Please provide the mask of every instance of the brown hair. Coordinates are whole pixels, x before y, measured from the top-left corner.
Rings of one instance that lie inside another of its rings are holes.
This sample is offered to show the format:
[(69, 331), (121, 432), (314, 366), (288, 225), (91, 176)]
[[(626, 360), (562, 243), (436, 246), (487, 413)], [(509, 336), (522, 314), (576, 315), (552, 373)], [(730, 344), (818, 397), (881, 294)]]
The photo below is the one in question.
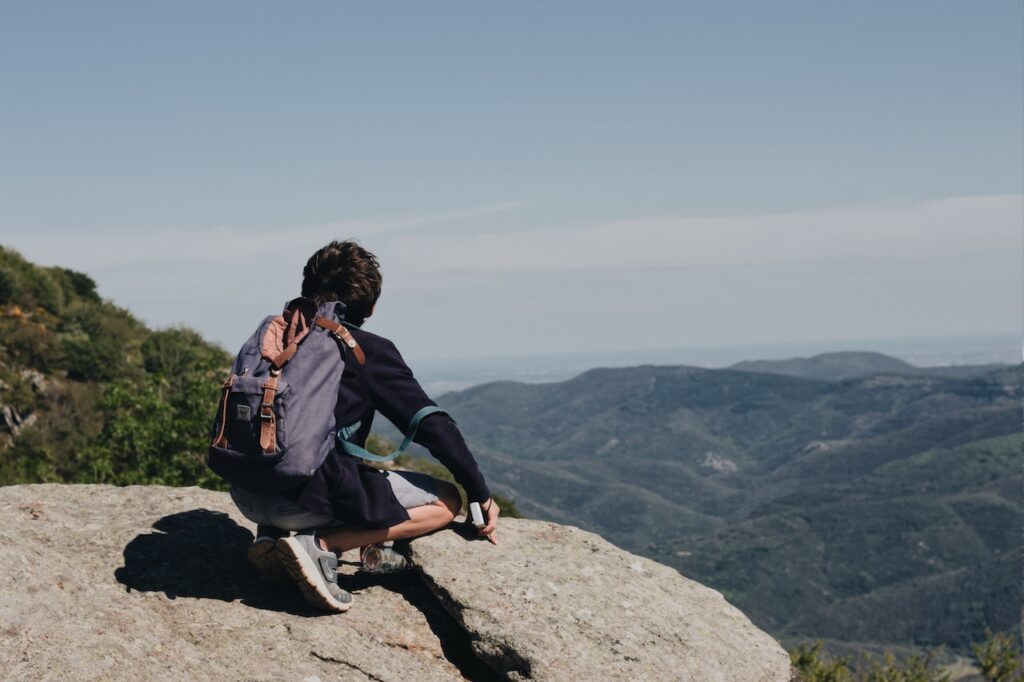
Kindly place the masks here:
[(301, 294), (320, 303), (337, 299), (347, 304), (346, 320), (354, 324), (362, 324), (370, 314), (381, 292), (382, 278), (377, 257), (353, 241), (332, 241), (311, 256), (304, 267)]

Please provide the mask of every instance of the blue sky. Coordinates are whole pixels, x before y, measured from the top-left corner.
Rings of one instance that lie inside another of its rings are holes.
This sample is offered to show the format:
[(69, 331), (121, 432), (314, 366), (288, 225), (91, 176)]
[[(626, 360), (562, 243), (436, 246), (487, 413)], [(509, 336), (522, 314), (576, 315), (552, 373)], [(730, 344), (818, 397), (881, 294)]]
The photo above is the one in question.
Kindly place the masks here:
[[(296, 292), (304, 258), (330, 238), (357, 237), (384, 260), (385, 294), (370, 327), (394, 338), (410, 357), (431, 357), (724, 344), (1019, 332), (1022, 324), (1022, 7), (1020, 2), (861, 2), (432, 3), (240, 2), (9, 2), (0, 12), (0, 156), (0, 240), (35, 260), (88, 271), (107, 295), (154, 325), (187, 323), (234, 348), (257, 319)], [(629, 333), (594, 333), (608, 319)], [(273, 283), (255, 283), (270, 262)]]

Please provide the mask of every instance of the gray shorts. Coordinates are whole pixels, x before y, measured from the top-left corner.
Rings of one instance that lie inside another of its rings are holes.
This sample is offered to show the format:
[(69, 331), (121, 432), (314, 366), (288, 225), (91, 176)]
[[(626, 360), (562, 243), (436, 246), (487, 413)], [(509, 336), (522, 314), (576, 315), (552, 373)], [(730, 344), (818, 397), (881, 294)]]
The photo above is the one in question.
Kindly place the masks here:
[[(332, 516), (313, 513), (306, 510), (282, 495), (275, 493), (268, 494), (249, 491), (232, 485), (230, 491), (232, 500), (245, 517), (256, 524), (267, 525), (290, 531), (345, 525), (342, 521), (336, 519)], [(437, 479), (423, 473), (402, 471), (386, 471), (387, 479), (398, 502), (407, 509), (434, 503), (439, 499), (437, 493)]]

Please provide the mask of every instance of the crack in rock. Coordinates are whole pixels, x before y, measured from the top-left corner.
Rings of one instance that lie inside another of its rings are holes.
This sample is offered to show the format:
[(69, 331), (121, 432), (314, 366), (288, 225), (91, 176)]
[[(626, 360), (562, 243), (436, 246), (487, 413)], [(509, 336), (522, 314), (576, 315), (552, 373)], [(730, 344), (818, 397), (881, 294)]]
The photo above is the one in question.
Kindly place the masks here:
[(717, 592), (682, 576), (677, 570), (623, 551), (596, 535), (572, 527), (532, 520), (506, 519), (502, 521), (501, 542), (495, 546), (468, 536), (458, 527), (411, 541), (408, 552), (423, 582), (465, 632), (473, 652), (494, 670), (512, 680), (615, 679), (712, 679), (724, 682), (789, 682), (791, 662), (785, 650)]
[(513, 680), (524, 680), (531, 679), (532, 662), (520, 654), (511, 643), (495, 638), (489, 637), (485, 640), (468, 628), (465, 621), (464, 612), (475, 610), (460, 603), (443, 587), (426, 572), (421, 566), (417, 566), (417, 572), (424, 582), (448, 613), (452, 615), (469, 640), (472, 651), (487, 665), (497, 672)]
[(367, 671), (355, 664), (344, 660), (320, 654), (315, 651), (310, 651), (310, 655), (320, 661), (330, 663), (342, 665), (359, 672), (375, 682), (387, 682), (382, 678), (377, 676)]

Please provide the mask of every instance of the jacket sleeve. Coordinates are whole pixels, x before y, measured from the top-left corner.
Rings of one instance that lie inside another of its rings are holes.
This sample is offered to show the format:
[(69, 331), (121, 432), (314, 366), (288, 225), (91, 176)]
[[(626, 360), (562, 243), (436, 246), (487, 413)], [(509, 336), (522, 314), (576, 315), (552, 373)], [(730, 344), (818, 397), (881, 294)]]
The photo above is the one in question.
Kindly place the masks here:
[[(367, 361), (364, 370), (365, 384), (374, 407), (405, 434), (413, 415), (422, 408), (437, 404), (427, 396), (396, 348), (389, 340), (381, 339)], [(451, 472), (458, 483), (465, 489), (470, 502), (485, 502), (490, 496), (490, 492), (475, 460), (455, 423), (446, 413), (435, 413), (422, 419), (413, 441), (423, 446)]]

